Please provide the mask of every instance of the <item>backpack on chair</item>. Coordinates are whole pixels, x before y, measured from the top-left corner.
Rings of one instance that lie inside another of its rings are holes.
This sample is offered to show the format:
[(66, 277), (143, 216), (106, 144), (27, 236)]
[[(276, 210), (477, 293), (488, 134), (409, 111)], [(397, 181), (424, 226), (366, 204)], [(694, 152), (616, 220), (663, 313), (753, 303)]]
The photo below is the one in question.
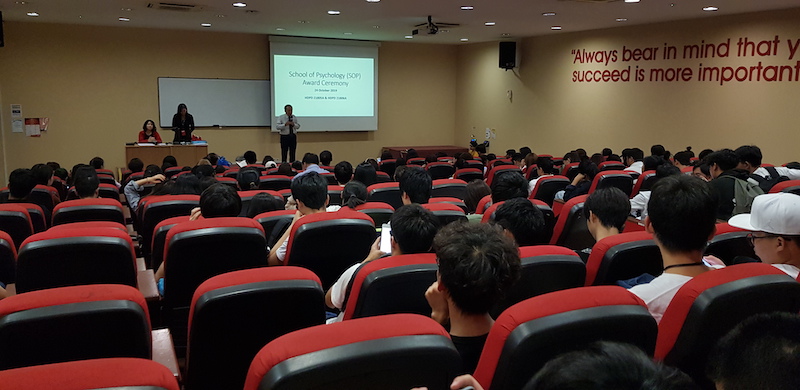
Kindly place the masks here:
[(750, 212), (754, 198), (765, 193), (761, 188), (747, 181), (731, 176), (722, 176), (734, 180), (734, 207), (732, 215), (736, 215)]
[(757, 182), (759, 186), (764, 193), (768, 193), (773, 186), (781, 182), (789, 180), (789, 178), (785, 176), (780, 175), (777, 171), (775, 167), (763, 167), (768, 171), (768, 176), (764, 177), (759, 175), (753, 174), (750, 175), (750, 178)]

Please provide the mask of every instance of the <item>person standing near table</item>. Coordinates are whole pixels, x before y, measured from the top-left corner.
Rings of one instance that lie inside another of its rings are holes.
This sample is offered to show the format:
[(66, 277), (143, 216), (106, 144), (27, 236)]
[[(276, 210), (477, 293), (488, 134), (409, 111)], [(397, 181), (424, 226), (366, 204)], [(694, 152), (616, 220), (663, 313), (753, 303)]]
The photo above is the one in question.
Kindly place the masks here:
[(177, 113), (173, 117), (172, 124), (172, 128), (175, 133), (173, 143), (184, 142), (191, 142), (192, 137), (192, 133), (195, 128), (194, 120), (192, 115), (188, 113), (186, 104), (182, 103), (178, 105)]
[(157, 131), (155, 124), (153, 120), (148, 119), (144, 122), (143, 126), (143, 130), (139, 132), (138, 141), (140, 143), (161, 143), (162, 139)]
[[(297, 144), (297, 138), (296, 131), (301, 127), (293, 113), (293, 107), (287, 104), (284, 108), (286, 113), (278, 117), (277, 128), (280, 133), (281, 154), (283, 162), (290, 162), (295, 161)], [(289, 155), (290, 160), (287, 160), (287, 150)]]

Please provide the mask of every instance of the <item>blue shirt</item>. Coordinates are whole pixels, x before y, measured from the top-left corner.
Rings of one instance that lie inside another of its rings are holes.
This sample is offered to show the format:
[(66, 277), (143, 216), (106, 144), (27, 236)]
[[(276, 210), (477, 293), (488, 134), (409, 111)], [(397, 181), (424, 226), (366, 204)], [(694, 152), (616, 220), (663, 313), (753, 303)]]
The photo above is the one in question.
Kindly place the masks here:
[(316, 172), (320, 174), (324, 174), (331, 173), (319, 167), (319, 165), (315, 164), (310, 164), (306, 169), (301, 172), (297, 173), (292, 179), (293, 180), (309, 172)]

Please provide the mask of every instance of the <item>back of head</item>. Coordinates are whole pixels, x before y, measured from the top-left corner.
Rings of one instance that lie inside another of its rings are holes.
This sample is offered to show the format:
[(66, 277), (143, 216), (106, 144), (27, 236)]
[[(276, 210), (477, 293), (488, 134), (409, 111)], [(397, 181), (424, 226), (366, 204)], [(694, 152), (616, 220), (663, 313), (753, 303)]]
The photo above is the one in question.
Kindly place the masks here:
[(714, 152), (712, 149), (703, 149), (698, 155), (699, 160), (704, 160), (705, 158), (705, 157)]
[(691, 159), (692, 157), (689, 151), (682, 151), (677, 153), (673, 156), (673, 159), (679, 163), (684, 166), (690, 166), (691, 164)]
[(532, 149), (530, 147), (524, 146), (526, 147), (521, 147), (518, 152), (524, 156), (526, 156), (531, 153), (532, 153)]
[(349, 182), (352, 178), (353, 174), (353, 169), (352, 164), (347, 161), (338, 162), (334, 168), (334, 175), (336, 179), (339, 184), (345, 184)]
[(548, 157), (538, 157), (536, 161), (536, 164), (538, 168), (542, 170), (544, 174), (549, 174), (553, 173), (553, 169), (554, 165), (552, 159)]
[(30, 169), (22, 168), (13, 170), (9, 177), (8, 187), (10, 196), (17, 199), (21, 199), (27, 197), (36, 185), (36, 181)]
[(171, 190), (171, 195), (200, 195), (202, 191), (201, 192), (200, 185), (200, 180), (197, 176), (189, 174), (184, 174), (177, 176), (174, 182), (175, 183)]
[(303, 156), (302, 163), (305, 164), (314, 164), (318, 165), (320, 161), (319, 157), (316, 154), (312, 153), (307, 153)]
[(635, 161), (640, 161), (643, 159), (644, 155), (643, 151), (641, 149), (637, 148), (627, 148), (623, 150), (621, 155), (623, 160), (625, 160), (630, 157), (631, 158)]
[(514, 164), (518, 164), (520, 162), (524, 159), (524, 155), (520, 153), (514, 153), (511, 157), (512, 161)]
[(431, 252), (433, 240), (440, 226), (437, 218), (429, 211), (415, 204), (401, 206), (393, 213), (390, 220), (391, 226), (391, 234), (403, 254), (410, 254)]
[(761, 151), (759, 147), (754, 145), (744, 145), (746, 146), (741, 146), (734, 151), (739, 158), (740, 162), (745, 162), (749, 163), (752, 167), (757, 167), (761, 165), (763, 156)]
[(709, 166), (713, 166), (715, 163), (723, 172), (728, 171), (737, 168), (739, 161), (739, 157), (733, 150), (729, 149), (721, 149), (710, 154), (706, 156), (705, 161)]
[(745, 320), (724, 337), (710, 355), (708, 371), (710, 377), (720, 389), (731, 390), (741, 390), (760, 389), (781, 390), (800, 389), (800, 315), (776, 312), (774, 313), (756, 315)]
[(601, 154), (605, 157), (607, 157), (613, 154), (613, 153), (612, 149), (608, 148), (603, 148)]
[(509, 149), (507, 150), (506, 151), (506, 155), (504, 155), (508, 158), (511, 158), (513, 155), (517, 153), (515, 149)]
[(154, 176), (158, 174), (162, 174), (162, 171), (160, 167), (154, 164), (150, 164), (145, 168), (143, 176), (145, 178)]
[(260, 172), (257, 168), (253, 167), (247, 167), (240, 169), (237, 173), (237, 180), (240, 190), (250, 190), (257, 189), (259, 185)]
[(104, 165), (104, 160), (100, 157), (95, 157), (90, 160), (89, 165), (93, 167), (95, 169), (103, 169)]
[(425, 157), (425, 162), (428, 163), (433, 163), (438, 161), (438, 159), (436, 155), (434, 154), (430, 154)]
[(611, 161), (622, 162), (622, 158), (618, 155), (616, 154), (612, 154), (607, 157), (606, 161)]
[(162, 164), (162, 170), (164, 170), (169, 167), (173, 167), (178, 166), (177, 161), (175, 157), (171, 155), (170, 155), (163, 157)]
[(68, 177), (68, 172), (65, 168), (61, 167), (57, 168), (55, 168), (54, 173), (54, 175), (64, 181), (66, 181)]
[(99, 185), (99, 180), (95, 168), (88, 166), (82, 166), (75, 171), (73, 179), (73, 184), (77, 194), (81, 198), (88, 198), (93, 197), (96, 195)]
[(491, 190), (484, 180), (476, 179), (467, 183), (464, 201), (469, 213), (475, 213), (479, 202), (486, 196), (491, 194)]
[(255, 152), (253, 151), (246, 151), (244, 154), (244, 158), (246, 162), (248, 165), (255, 164), (257, 161), (257, 156)]
[(596, 153), (592, 155), (589, 160), (596, 165), (600, 166), (599, 165), (604, 161), (603, 155), (599, 153)]
[(643, 159), (643, 171), (655, 170), (659, 166), (665, 163), (665, 160), (660, 156), (654, 155), (652, 156), (648, 156)]
[(652, 145), (650, 149), (651, 155), (658, 156), (664, 156), (666, 150), (664, 146), (659, 144), (654, 144), (656, 145)]
[(416, 158), (418, 157), (418, 153), (415, 149), (411, 148), (412, 149), (408, 149), (406, 153), (406, 159)]
[(230, 186), (220, 183), (209, 186), (200, 196), (200, 207), (202, 215), (206, 218), (225, 217), (233, 217), (238, 216), (241, 210), (241, 199), (236, 191)]
[(291, 185), (291, 192), (295, 201), (300, 201), (308, 208), (316, 210), (322, 209), (326, 206), (327, 198), (327, 180), (317, 173), (313, 171), (293, 179)]
[(332, 154), (333, 153), (328, 150), (324, 150), (319, 154), (319, 159), (322, 165), (329, 166), (331, 163), (333, 158)]
[(279, 175), (292, 176), (294, 175), (291, 164), (285, 162), (279, 165), (278, 167), (278, 171), (277, 172)]
[(192, 171), (198, 178), (209, 177), (214, 177), (216, 172), (214, 167), (209, 164), (202, 165), (198, 165), (193, 168)]
[(456, 307), (468, 314), (486, 314), (503, 296), (503, 292), (512, 286), (520, 276), (520, 261), (518, 249), (513, 240), (504, 234), (499, 226), (492, 224), (472, 224), (465, 222), (453, 222), (442, 228), (434, 239), (434, 248), (438, 259), (440, 279)]
[(53, 169), (49, 166), (45, 164), (35, 164), (31, 169), (31, 173), (32, 173), (37, 184), (45, 185), (49, 185), (51, 180), (53, 176)]
[(497, 208), (494, 218), (495, 223), (512, 233), (516, 242), (520, 246), (528, 246), (547, 243), (551, 239), (547, 235), (546, 227), (543, 213), (526, 198), (514, 198), (505, 202)]
[(656, 363), (642, 351), (633, 345), (603, 341), (590, 345), (587, 349), (570, 352), (560, 355), (547, 363), (525, 386), (524, 390), (587, 390), (610, 389), (621, 390), (626, 389), (645, 390), (696, 390), (700, 388), (692, 382), (690, 377), (677, 369)]
[(408, 167), (399, 178), (399, 186), (401, 193), (406, 194), (412, 203), (424, 204), (428, 203), (432, 190), (432, 180), (430, 175), (420, 167)]
[(367, 188), (363, 183), (356, 181), (349, 181), (342, 190), (341, 198), (342, 202), (342, 207), (354, 208), (362, 204), (366, 203), (367, 195)]
[(355, 170), (353, 180), (361, 182), (368, 187), (373, 184), (377, 183), (377, 174), (375, 168), (370, 164), (365, 162), (358, 165)]
[(263, 192), (257, 194), (252, 197), (249, 203), (247, 213), (247, 218), (252, 218), (261, 213), (285, 209), (283, 201), (267, 193)]
[(516, 170), (509, 170), (496, 173), (492, 181), (491, 188), (492, 201), (496, 203), (519, 197), (527, 197), (528, 181), (523, 177), (522, 173)]
[(394, 158), (392, 154), (389, 150), (384, 150), (381, 154), (381, 161), (392, 159)]
[(669, 176), (682, 174), (681, 169), (671, 164), (665, 163), (660, 165), (655, 168), (656, 177), (660, 179)]
[(605, 188), (597, 189), (588, 196), (584, 203), (583, 211), (585, 219), (588, 220), (590, 216), (590, 212), (594, 215), (598, 217), (602, 225), (608, 228), (616, 228), (622, 233), (628, 217), (631, 211), (631, 205), (628, 196), (619, 189), (615, 187), (609, 187)]
[(674, 252), (682, 252), (701, 251), (705, 248), (707, 241), (715, 229), (718, 200), (707, 183), (696, 177), (685, 175), (676, 175), (659, 179), (657, 183), (653, 186), (648, 204), (648, 217), (651, 222), (656, 238), (665, 249)]
[(217, 165), (217, 164), (219, 157), (216, 153), (209, 153), (206, 157), (207, 160), (213, 165)]
[(134, 173), (137, 172), (142, 172), (144, 168), (144, 164), (142, 160), (138, 158), (132, 158), (129, 162), (127, 166), (130, 171)]
[(593, 180), (599, 171), (598, 166), (590, 160), (582, 160), (578, 166), (578, 172), (585, 175), (585, 179), (590, 181)]

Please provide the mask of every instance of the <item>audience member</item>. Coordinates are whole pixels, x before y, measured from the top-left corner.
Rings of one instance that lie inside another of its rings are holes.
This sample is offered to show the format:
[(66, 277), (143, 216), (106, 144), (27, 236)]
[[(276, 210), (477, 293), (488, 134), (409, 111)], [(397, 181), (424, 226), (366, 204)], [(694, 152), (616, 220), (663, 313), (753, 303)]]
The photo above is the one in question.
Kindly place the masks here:
[(101, 157), (97, 156), (99, 157), (95, 157), (90, 160), (89, 165), (93, 167), (95, 170), (104, 169), (104, 161)]
[(713, 179), (712, 178), (708, 164), (701, 161), (696, 161), (693, 166), (692, 176), (697, 177), (707, 182)]
[(202, 192), (200, 188), (200, 179), (194, 175), (184, 174), (176, 177), (174, 183), (170, 191), (170, 195), (201, 195)]
[(528, 183), (525, 179), (520, 171), (516, 170), (510, 170), (506, 171), (501, 171), (496, 173), (492, 181), (491, 188), (492, 202), (495, 203), (519, 197), (527, 197), (528, 192)]
[(420, 167), (408, 167), (399, 179), (399, 187), (403, 204), (407, 205), (413, 203), (420, 204), (424, 204), (428, 203), (432, 190), (432, 180), (430, 175)]
[(594, 179), (598, 172), (597, 166), (589, 160), (583, 160), (578, 166), (578, 173), (569, 185), (562, 191), (557, 192), (555, 198), (567, 201), (572, 198), (580, 195), (584, 195), (588, 193)]
[(237, 173), (237, 181), (239, 189), (243, 191), (250, 190), (255, 190), (259, 188), (260, 180), (260, 172), (257, 168), (248, 166), (240, 169)]
[(330, 166), (331, 163), (333, 159), (332, 151), (331, 153), (329, 150), (323, 150), (320, 154), (319, 156), (320, 164), (327, 167)]
[(502, 297), (503, 292), (512, 286), (519, 277), (521, 267), (518, 249), (513, 240), (504, 234), (498, 226), (491, 224), (472, 224), (464, 222), (453, 222), (441, 229), (434, 239), (434, 248), (439, 266), (437, 280), (428, 289), (425, 295), (432, 309), (431, 317), (444, 326), (449, 320), (451, 338), (462, 359), (462, 368), (464, 373), (472, 373), (476, 367), (489, 331), (495, 322), (488, 312)]
[(674, 158), (674, 165), (680, 169), (692, 166), (691, 158), (692, 157), (689, 151), (682, 151), (675, 154), (673, 160)]
[(352, 180), (353, 174), (353, 168), (351, 164), (347, 161), (341, 161), (335, 165), (333, 172), (338, 184), (341, 186), (343, 186)]
[(635, 172), (641, 174), (643, 167), (643, 161), (644, 155), (642, 150), (638, 148), (627, 148), (623, 150), (621, 155), (622, 161), (626, 166), (625, 171)]
[(135, 213), (138, 209), (138, 205), (140, 201), (142, 192), (144, 191), (146, 185), (154, 185), (162, 182), (166, 180), (160, 169), (156, 164), (151, 164), (145, 169), (143, 178), (138, 180), (132, 180), (127, 183), (123, 191), (129, 206)]
[(127, 166), (128, 170), (132, 173), (142, 172), (144, 169), (144, 164), (142, 160), (138, 158), (132, 158), (129, 162)]
[(290, 163), (284, 162), (279, 165), (278, 167), (277, 174), (280, 175), (289, 176), (293, 176), (296, 174), (295, 173)]
[(607, 161), (609, 156), (611, 156), (613, 153), (612, 149), (605, 147), (607, 148), (603, 148), (601, 153), (604, 158), (605, 161)]
[[(297, 210), (291, 222), (270, 252), (268, 260), (268, 265), (282, 265), (285, 259), (288, 243), (288, 238), (294, 224), (304, 216), (321, 212), (325, 212), (329, 199), (327, 193), (327, 180), (321, 176), (316, 172), (312, 171), (292, 181), (291, 186), (292, 197), (296, 203)], [(276, 226), (273, 232), (277, 230), (279, 226)]]
[[(464, 202), (468, 209), (467, 213), (471, 215), (476, 214), (476, 210), (479, 202), (487, 195), (491, 195), (492, 191), (491, 190), (484, 180), (476, 179), (467, 183), (465, 193)], [(479, 216), (478, 220), (480, 220)]]
[(765, 194), (777, 183), (788, 180), (800, 180), (800, 170), (786, 167), (766, 167), (762, 166), (762, 160), (763, 156), (759, 147), (754, 145), (745, 145), (736, 149), (735, 152), (739, 158), (739, 164), (737, 168), (749, 172), (749, 182), (759, 186)]
[[(202, 159), (198, 165), (192, 168), (192, 173), (196, 176), (201, 179), (205, 177), (215, 177), (215, 169), (209, 164), (208, 160)], [(202, 163), (205, 162), (205, 164)]]
[(320, 174), (329, 173), (327, 170), (322, 169), (319, 165), (319, 157), (315, 154), (311, 153), (307, 153), (303, 156), (302, 163), (302, 167), (303, 171), (298, 173), (292, 180), (296, 180), (297, 178), (307, 174), (311, 172), (316, 172)]
[(583, 210), (583, 214), (587, 224), (588, 229), (595, 241), (599, 241), (603, 239), (623, 232), (627, 218), (630, 213), (631, 207), (628, 197), (619, 189), (615, 187), (596, 189), (592, 194), (589, 195), (584, 203)]
[[(651, 191), (647, 188), (646, 190), (642, 190), (632, 198), (630, 200), (630, 213), (635, 217), (642, 220), (647, 216), (647, 205), (650, 198)], [(670, 164), (665, 163), (655, 168), (656, 174), (656, 180), (659, 180), (665, 177), (675, 175), (681, 174), (680, 169)]]
[(52, 186), (54, 173), (53, 169), (49, 166), (45, 164), (36, 164), (31, 168), (31, 172), (35, 180), (37, 185)]
[(24, 168), (18, 168), (11, 172), (8, 183), (9, 194), (7, 202), (12, 203), (27, 202), (27, 198), (36, 185), (36, 180), (31, 170)]
[(366, 203), (367, 195), (367, 188), (363, 183), (356, 181), (350, 181), (343, 188), (341, 196), (341, 207), (347, 207), (354, 209), (358, 206)]
[(355, 169), (352, 181), (353, 179), (362, 183), (368, 187), (373, 184), (377, 183), (377, 176), (376, 169), (370, 164), (365, 162), (358, 165)]
[(496, 209), (493, 221), (504, 229), (505, 233), (515, 240), (518, 246), (529, 246), (549, 243), (550, 238), (542, 211), (529, 200), (523, 197), (517, 197), (506, 201)]
[(250, 150), (249, 150), (244, 153), (243, 158), (244, 156), (244, 161), (249, 165), (255, 164), (257, 161), (257, 156), (255, 152)]
[(700, 161), (705, 160), (705, 157), (714, 152), (712, 149), (704, 149), (699, 153), (698, 158)]
[(91, 198), (95, 198), (99, 197), (99, 180), (95, 168), (89, 166), (85, 166), (77, 169), (74, 174), (73, 181), (76, 193), (80, 199)]
[(218, 164), (219, 156), (215, 153), (210, 153), (205, 157), (211, 164), (211, 165), (215, 166)]
[(528, 193), (530, 194), (535, 187), (540, 178), (553, 176), (554, 167), (552, 159), (548, 157), (539, 157), (536, 159), (537, 173), (537, 178), (531, 179), (528, 185)]
[(161, 168), (162, 172), (166, 172), (167, 168), (174, 167), (178, 166), (177, 161), (175, 157), (171, 155), (170, 155), (163, 157)]
[[(708, 164), (713, 179), (708, 183), (714, 190), (718, 198), (717, 219), (728, 220), (731, 216), (749, 211), (754, 197), (758, 194), (764, 193), (757, 185), (747, 182), (749, 176), (747, 171), (737, 168), (739, 164), (739, 157), (732, 149), (722, 149), (707, 156), (705, 160)], [(749, 197), (747, 193), (753, 194)]]
[(651, 156), (658, 156), (663, 158), (666, 152), (666, 150), (664, 146), (659, 144), (656, 144), (651, 146), (650, 150), (651, 154)]

